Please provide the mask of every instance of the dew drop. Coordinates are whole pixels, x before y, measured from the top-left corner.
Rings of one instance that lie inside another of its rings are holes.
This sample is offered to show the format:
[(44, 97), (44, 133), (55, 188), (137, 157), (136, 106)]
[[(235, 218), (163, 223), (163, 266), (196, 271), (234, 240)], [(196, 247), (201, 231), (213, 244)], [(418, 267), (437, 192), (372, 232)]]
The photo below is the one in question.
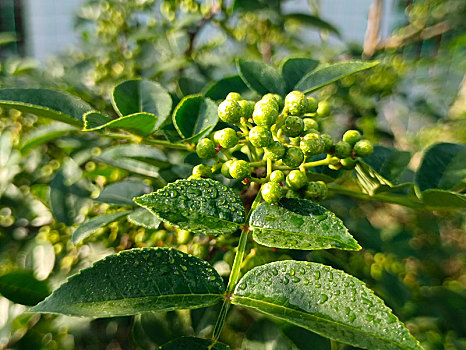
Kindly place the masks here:
[(295, 274), (295, 273), (294, 269), (291, 269), (289, 273), (290, 276), (294, 276)]
[(356, 320), (356, 315), (353, 313), (352, 313), (348, 315), (348, 318), (350, 322), (354, 322), (355, 318)]
[(328, 279), (331, 283), (333, 281), (333, 277), (334, 277), (332, 272), (329, 272), (328, 277)]
[(271, 271), (274, 276), (277, 276), (278, 274), (278, 270), (275, 268), (274, 267)]
[(289, 282), (289, 280), (285, 275), (281, 281), (284, 285), (287, 285)]
[(301, 279), (299, 277), (295, 276), (293, 276), (291, 280), (293, 283), (297, 283), (301, 281)]
[(314, 278), (315, 280), (319, 280), (320, 278), (320, 273), (321, 272), (318, 271), (314, 272)]
[(209, 276), (208, 280), (212, 281), (216, 279), (216, 277), (214, 276)]
[(242, 283), (238, 285), (238, 288), (242, 290), (245, 290), (247, 286), (245, 282), (242, 282)]
[(322, 294), (319, 299), (319, 303), (321, 304), (325, 303), (328, 299), (328, 296), (326, 294)]
[(181, 269), (184, 271), (187, 271), (187, 267), (183, 265), (181, 265)]

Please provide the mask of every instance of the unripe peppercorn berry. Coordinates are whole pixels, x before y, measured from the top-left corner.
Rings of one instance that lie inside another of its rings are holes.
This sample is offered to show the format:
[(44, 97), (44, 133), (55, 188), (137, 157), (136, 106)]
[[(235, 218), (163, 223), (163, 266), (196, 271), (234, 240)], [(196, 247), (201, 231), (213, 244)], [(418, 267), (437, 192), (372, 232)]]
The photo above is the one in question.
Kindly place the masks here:
[(231, 148), (237, 145), (238, 143), (238, 138), (237, 134), (235, 130), (231, 128), (226, 128), (215, 132), (214, 136), (214, 140), (224, 148)]
[(212, 175), (212, 170), (210, 166), (203, 164), (199, 164), (194, 167), (192, 171), (192, 175), (197, 178), (206, 177), (211, 177)]
[(271, 144), (264, 149), (264, 157), (270, 160), (275, 161), (280, 159), (284, 156), (286, 149), (284, 145), (277, 141), (273, 141)]
[(348, 142), (344, 141), (340, 141), (336, 143), (335, 148), (335, 153), (334, 153), (336, 157), (340, 158), (340, 159), (349, 157), (351, 153), (352, 148), (351, 146)]
[(271, 132), (267, 127), (261, 126), (257, 126), (253, 128), (252, 128), (249, 133), (249, 139), (253, 146), (257, 147), (257, 148), (270, 146), (269, 145), (273, 142), (273, 137)]
[(312, 130), (313, 129), (317, 131), (318, 129), (319, 131), (319, 126), (317, 121), (311, 118), (305, 118), (303, 119), (304, 127), (304, 131)]
[(288, 149), (287, 147), (285, 154), (283, 158), (283, 162), (288, 166), (294, 168), (298, 167), (302, 164), (304, 160), (304, 155), (300, 148), (294, 147), (289, 147)]
[(333, 146), (334, 144), (333, 138), (328, 134), (321, 134), (320, 136), (324, 143), (324, 152), (328, 153)]
[(357, 142), (361, 140), (361, 134), (356, 130), (347, 130), (344, 134), (342, 138), (343, 141), (347, 142), (352, 146), (354, 146)]
[(254, 122), (258, 125), (266, 126), (270, 126), (275, 123), (279, 114), (276, 103), (273, 101), (265, 101), (259, 100), (255, 105), (252, 117)]
[(300, 91), (291, 91), (285, 98), (284, 105), (284, 109), (286, 113), (286, 114), (291, 115), (298, 116), (304, 114), (307, 110), (307, 106), (308, 102), (307, 99), (304, 94)]
[(254, 108), (255, 103), (252, 101), (245, 100), (241, 100), (237, 102), (240, 106), (242, 111), (242, 116), (246, 118), (247, 119), (251, 118), (253, 114)]
[(231, 179), (232, 177), (230, 173), (230, 168), (234, 161), (236, 160), (229, 160), (222, 164), (221, 171), (222, 175), (226, 177)]
[[(265, 103), (271, 103), (275, 105), (277, 110), (280, 110), (280, 106), (279, 99), (277, 99), (277, 96), (280, 96), (270, 93), (269, 93), (265, 95), (260, 99)], [(281, 97), (280, 98), (281, 100)]]
[(298, 190), (304, 187), (307, 183), (307, 179), (306, 175), (302, 172), (298, 170), (293, 170), (287, 175), (286, 179), (286, 183), (288, 187), (294, 190)]
[(285, 179), (285, 176), (283, 172), (279, 170), (276, 170), (271, 173), (269, 178), (271, 182), (279, 183), (283, 183)]
[(240, 101), (241, 99), (241, 95), (239, 93), (235, 92), (231, 92), (226, 96), (226, 100), (231, 100)]
[(307, 198), (311, 198), (315, 200), (323, 199), (327, 197), (328, 191), (327, 187), (325, 183), (321, 181), (316, 181), (318, 182), (309, 182), (307, 186), (306, 191), (305, 193)]
[(215, 145), (214, 144), (211, 140), (207, 138), (203, 138), (197, 143), (196, 148), (196, 152), (199, 157), (203, 159), (209, 159), (215, 157), (216, 153)]
[(355, 166), (357, 161), (351, 158), (352, 157), (346, 157), (348, 158), (341, 159), (341, 161), (340, 162), (344, 169), (349, 170), (353, 169)]
[(321, 117), (325, 117), (329, 115), (330, 113), (330, 109), (329, 105), (327, 101), (322, 101), (318, 103), (317, 114), (317, 115)]
[(318, 105), (318, 104), (315, 98), (311, 97), (308, 97), (307, 100), (307, 108), (306, 113), (314, 113), (317, 111)]
[(280, 199), (282, 195), (282, 190), (281, 186), (277, 183), (273, 182), (268, 182), (263, 185), (261, 189), (261, 193), (264, 200), (269, 203), (273, 204), (277, 203)]
[(239, 180), (243, 180), (251, 175), (251, 169), (249, 163), (243, 160), (238, 160), (233, 162), (230, 166), (230, 175), (234, 178)]
[(295, 116), (288, 116), (285, 121), (284, 125), (282, 126), (283, 134), (284, 134), (289, 137), (296, 137), (301, 135), (304, 130), (304, 124), (303, 120), (299, 117)]
[(371, 142), (365, 139), (363, 139), (359, 141), (354, 145), (353, 149), (358, 157), (364, 157), (368, 156), (373, 153), (373, 146)]
[(301, 141), (300, 142), (300, 147), (303, 152), (308, 155), (316, 155), (320, 154), (324, 152), (325, 144), (323, 140), (321, 139), (320, 135), (314, 133), (310, 133), (310, 134), (305, 135)]
[(238, 123), (242, 115), (242, 110), (240, 106), (237, 101), (233, 100), (225, 100), (219, 105), (218, 110), (218, 115), (221, 120), (227, 123), (235, 124)]

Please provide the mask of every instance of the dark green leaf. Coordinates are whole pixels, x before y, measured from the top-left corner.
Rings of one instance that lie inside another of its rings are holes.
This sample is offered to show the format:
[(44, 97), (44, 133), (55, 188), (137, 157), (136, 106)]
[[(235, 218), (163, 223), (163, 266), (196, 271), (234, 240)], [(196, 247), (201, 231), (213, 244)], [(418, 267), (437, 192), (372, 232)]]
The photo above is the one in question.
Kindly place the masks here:
[(151, 81), (143, 80), (128, 80), (116, 86), (113, 92), (113, 104), (116, 111), (122, 116), (143, 112), (149, 113), (157, 116), (158, 118), (155, 129), (158, 129), (163, 123), (169, 115), (172, 107), (172, 99), (168, 92), (159, 84)]
[(159, 168), (168, 166), (167, 158), (163, 152), (153, 147), (142, 145), (120, 145), (118, 146), (110, 147), (103, 152), (96, 158), (100, 161), (116, 167), (130, 171), (135, 173), (153, 177), (158, 177), (158, 172)]
[(204, 96), (210, 98), (215, 101), (221, 100), (225, 99), (229, 92), (233, 92), (244, 93), (250, 90), (238, 74), (233, 76), (225, 77), (216, 82), (209, 84), (206, 88), (204, 92)]
[(118, 205), (135, 205), (132, 198), (151, 192), (151, 188), (143, 183), (142, 182), (125, 180), (123, 181), (111, 184), (105, 187), (100, 194), (95, 200), (99, 202)]
[(73, 131), (79, 130), (73, 126), (65, 124), (59, 123), (52, 123), (37, 128), (25, 135), (22, 141), (21, 146), (21, 151), (24, 152), (30, 149), (57, 138)]
[(298, 350), (298, 348), (282, 333), (280, 328), (271, 320), (263, 318), (252, 325), (246, 333), (246, 336), (243, 340), (242, 345), (242, 349), (267, 350)]
[(305, 93), (309, 93), (317, 90), (321, 88), (347, 76), (376, 66), (379, 62), (348, 61), (350, 62), (342, 62), (331, 65), (318, 68), (304, 76), (296, 85), (294, 89), (302, 91)]
[(281, 70), (282, 76), (286, 83), (287, 92), (291, 91), (301, 78), (308, 73), (313, 70), (318, 66), (319, 62), (320, 61), (307, 58), (290, 58), (285, 60), (282, 66)]
[(307, 25), (318, 28), (322, 30), (326, 30), (337, 35), (338, 36), (340, 36), (340, 33), (337, 28), (328, 22), (323, 20), (320, 18), (316, 16), (308, 14), (303, 14), (297, 13), (295, 14), (291, 14), (283, 15), (284, 19), (289, 19), (293, 20), (298, 21), (302, 24)]
[(98, 112), (91, 112), (84, 115), (84, 126), (83, 131), (91, 131), (100, 130), (106, 128), (117, 128), (142, 136), (150, 135), (153, 131), (157, 121), (157, 116), (144, 112), (132, 114), (116, 119), (114, 119)]
[(427, 207), (439, 208), (452, 209), (466, 208), (466, 195), (454, 192), (436, 189), (430, 189), (425, 191), (421, 192), (422, 200)]
[(145, 228), (154, 229), (158, 228), (161, 222), (161, 220), (145, 208), (140, 208), (130, 213), (132, 214), (128, 215), (127, 219), (134, 224), (145, 227)]
[(213, 340), (191, 337), (183, 337), (174, 340), (161, 346), (160, 350), (220, 350), (229, 350), (230, 347), (222, 343), (217, 342), (212, 347)]
[(257, 209), (253, 212), (250, 218), (249, 224), (253, 229), (253, 237), (256, 242), (267, 246), (279, 248), (310, 250), (334, 248), (348, 250), (358, 250), (361, 248), (349, 233), (342, 221), (331, 212), (325, 208), (317, 204), (307, 200), (291, 199), (284, 198), (276, 205), (271, 205), (265, 202), (259, 205)]
[(214, 128), (218, 121), (217, 105), (211, 100), (200, 95), (190, 95), (183, 98), (177, 106), (173, 114), (173, 123), (180, 136), (185, 139), (195, 142)]
[(429, 148), (426, 152), (423, 158), (422, 163), (416, 174), (415, 181), (421, 191), (429, 189), (437, 189), (449, 190), (453, 189), (461, 183), (465, 183), (466, 175), (466, 145), (447, 143), (439, 143)]
[(16, 33), (14, 32), (3, 32), (1, 33), (0, 34), (0, 46), (9, 44), (17, 41)]
[(232, 303), (250, 308), (305, 328), (326, 337), (345, 343), (367, 349), (388, 349), (392, 350), (407, 349), (423, 349), (391, 311), (377, 296), (360, 281), (344, 272), (316, 263), (300, 261), (280, 261), (257, 267), (246, 273), (235, 288)]
[(374, 151), (369, 157), (364, 157), (364, 162), (384, 178), (393, 183), (397, 184), (400, 177), (407, 167), (410, 161), (411, 157), (410, 153), (405, 151), (399, 151), (395, 149), (381, 146), (374, 146)]
[(118, 212), (100, 215), (93, 218), (80, 225), (73, 233), (71, 239), (74, 244), (76, 244), (80, 242), (94, 233), (99, 229), (107, 225), (112, 222), (116, 221), (122, 217), (127, 215), (131, 213), (131, 211), (122, 211)]
[(236, 231), (240, 226), (244, 224), (245, 217), (244, 208), (238, 196), (228, 187), (216, 181), (209, 179), (195, 179), (191, 180), (178, 180), (155, 192), (133, 199), (137, 204), (148, 209), (162, 219), (182, 229), (188, 230), (197, 233), (218, 235)]
[(283, 96), (285, 92), (285, 83), (279, 72), (274, 68), (262, 62), (256, 61), (248, 61), (240, 59), (236, 63), (239, 74), (245, 83), (251, 90), (255, 91), (260, 95), (264, 95), (268, 93), (276, 93)]
[(189, 95), (197, 94), (201, 93), (202, 90), (205, 84), (205, 81), (203, 80), (192, 78), (186, 77), (182, 77), (178, 80), (178, 84), (180, 89), (184, 96)]
[(0, 276), (0, 294), (15, 303), (31, 306), (40, 302), (48, 296), (50, 292), (46, 281), (38, 281), (33, 275), (31, 271), (23, 270), (16, 270)]
[(58, 91), (43, 89), (0, 89), (0, 106), (4, 106), (10, 108), (14, 108), (21, 111), (56, 120), (77, 126), (82, 126), (82, 115), (94, 109), (91, 106), (74, 96)]
[(144, 248), (126, 250), (96, 262), (92, 267), (82, 270), (63, 284), (46, 299), (30, 310), (35, 312), (64, 314), (74, 316), (101, 317), (109, 317), (178, 309), (187, 309), (203, 307), (215, 304), (221, 300), (224, 289), (223, 283), (217, 272), (205, 261), (173, 249), (163, 248)]

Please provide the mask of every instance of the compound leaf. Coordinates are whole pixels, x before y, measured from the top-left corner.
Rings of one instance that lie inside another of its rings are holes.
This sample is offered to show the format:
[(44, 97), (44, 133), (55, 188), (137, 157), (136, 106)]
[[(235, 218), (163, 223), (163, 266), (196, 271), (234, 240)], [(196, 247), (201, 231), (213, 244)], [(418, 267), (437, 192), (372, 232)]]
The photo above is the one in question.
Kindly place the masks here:
[(278, 71), (273, 67), (258, 61), (249, 61), (240, 59), (236, 61), (239, 74), (248, 87), (262, 96), (268, 93), (275, 93), (283, 96), (285, 92), (285, 82)]
[(361, 248), (350, 234), (340, 219), (335, 216), (332, 212), (317, 204), (307, 200), (293, 199), (284, 198), (276, 205), (271, 205), (265, 202), (261, 203), (251, 215), (249, 223), (253, 230), (253, 239), (257, 242), (265, 246), (288, 249), (299, 249), (306, 250), (327, 249), (331, 248), (349, 250), (358, 250)]
[(118, 254), (109, 256), (71, 277), (46, 299), (30, 310), (36, 312), (64, 314), (74, 316), (99, 317), (108, 317), (139, 314), (148, 312), (198, 308), (215, 304), (221, 300), (224, 289), (223, 283), (217, 272), (205, 261), (173, 249), (163, 248), (145, 248), (122, 251)]
[(40, 281), (36, 279), (31, 271), (25, 270), (15, 270), (0, 276), (0, 294), (15, 303), (31, 306), (40, 302), (48, 296), (50, 292), (46, 281)]
[(90, 219), (79, 226), (73, 233), (71, 238), (73, 243), (76, 244), (88, 237), (95, 232), (100, 228), (105, 226), (110, 223), (116, 221), (122, 217), (127, 215), (131, 213), (131, 211), (122, 211), (118, 212), (100, 215)]
[(197, 233), (218, 235), (221, 234), (231, 233), (237, 230), (240, 226), (244, 224), (245, 218), (244, 208), (239, 198), (230, 188), (219, 182), (209, 179), (193, 179), (191, 180), (178, 180), (157, 191), (134, 199), (137, 204), (149, 210), (163, 220), (180, 228)]
[(293, 89), (302, 91), (305, 93), (309, 93), (317, 90), (338, 80), (350, 75), (376, 66), (379, 63), (377, 62), (349, 61), (347, 62), (342, 62), (331, 65), (318, 68), (304, 76), (296, 85)]
[(280, 261), (256, 267), (245, 274), (238, 283), (233, 294), (232, 303), (242, 306), (247, 307), (305, 328), (326, 337), (345, 343), (367, 349), (395, 350), (404, 349), (422, 349), (418, 342), (412, 337), (404, 326), (384, 303), (369, 289), (359, 280), (341, 271), (316, 263), (301, 261)]
[(4, 106), (10, 108), (14, 108), (23, 112), (30, 113), (35, 115), (52, 119), (76, 126), (82, 126), (82, 116), (86, 113), (94, 109), (85, 102), (74, 96), (62, 92), (45, 89), (19, 89), (0, 89), (0, 106)]

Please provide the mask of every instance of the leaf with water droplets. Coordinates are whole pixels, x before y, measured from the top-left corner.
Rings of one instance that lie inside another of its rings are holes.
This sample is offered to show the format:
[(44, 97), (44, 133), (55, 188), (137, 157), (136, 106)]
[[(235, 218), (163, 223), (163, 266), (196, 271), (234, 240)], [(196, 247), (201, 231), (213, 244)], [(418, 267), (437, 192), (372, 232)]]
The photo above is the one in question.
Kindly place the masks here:
[(197, 233), (218, 235), (221, 234), (231, 233), (237, 230), (240, 226), (244, 224), (245, 218), (244, 208), (240, 199), (230, 188), (217, 181), (209, 179), (193, 179), (191, 180), (178, 180), (157, 191), (134, 199), (137, 204), (149, 210), (162, 219), (182, 229)]
[(253, 230), (253, 239), (260, 244), (271, 247), (290, 249), (312, 250), (333, 248), (347, 250), (358, 250), (361, 248), (348, 231), (341, 220), (335, 216), (335, 214), (323, 207), (317, 204), (307, 200), (292, 199), (284, 198), (276, 205), (272, 205), (265, 202), (259, 205), (257, 209), (253, 212), (248, 223)]
[(229, 350), (230, 347), (222, 343), (217, 342), (212, 346), (213, 340), (193, 337), (181, 337), (167, 343), (161, 346), (159, 350), (188, 350), (186, 349), (193, 350)]
[[(30, 310), (34, 312), (62, 314), (73, 316), (98, 317), (110, 317), (179, 309), (192, 309), (212, 305), (222, 300), (225, 289), (221, 278), (212, 266), (200, 259), (173, 249), (163, 248), (144, 248), (123, 251), (99, 261), (89, 268), (84, 269), (70, 278), (41, 303)], [(186, 271), (180, 267), (185, 265)]]
[(235, 289), (232, 300), (233, 304), (251, 308), (263, 313), (283, 320), (307, 329), (321, 335), (337, 341), (366, 349), (397, 350), (401, 349), (412, 350), (422, 350), (421, 346), (391, 311), (377, 296), (360, 281), (342, 271), (316, 263), (301, 261), (279, 261), (254, 268), (245, 274), (239, 282)]

